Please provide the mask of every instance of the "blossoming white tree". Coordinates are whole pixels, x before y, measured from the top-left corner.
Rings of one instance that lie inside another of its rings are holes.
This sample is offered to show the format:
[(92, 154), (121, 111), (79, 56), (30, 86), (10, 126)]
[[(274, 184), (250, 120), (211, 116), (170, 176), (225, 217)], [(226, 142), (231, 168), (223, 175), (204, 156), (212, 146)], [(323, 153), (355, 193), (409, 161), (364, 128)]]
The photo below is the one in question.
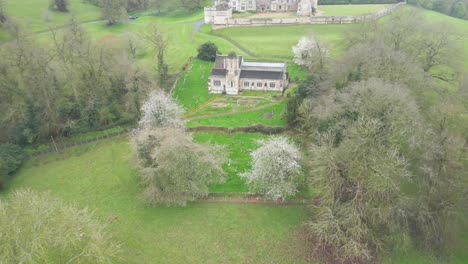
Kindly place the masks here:
[(302, 37), (299, 41), (297, 45), (292, 47), (293, 52), (294, 56), (294, 62), (299, 65), (304, 66), (310, 71), (318, 70), (319, 71), (323, 71), (325, 67), (329, 53), (328, 49), (321, 43), (312, 35), (308, 37)]
[(185, 111), (167, 95), (161, 91), (154, 91), (149, 94), (148, 98), (143, 105), (141, 109), (142, 111), (142, 117), (140, 121), (140, 127), (145, 129), (150, 128), (158, 128), (167, 127), (180, 128), (184, 127), (184, 122), (181, 117)]
[(297, 192), (298, 178), (301, 173), (301, 166), (299, 162), (301, 158), (301, 154), (297, 147), (289, 143), (287, 137), (277, 137), (267, 140), (260, 140), (261, 147), (255, 151), (251, 153), (253, 160), (253, 165), (252, 170), (240, 176), (245, 178), (249, 184), (252, 191), (264, 195), (266, 198), (276, 200), (292, 196)]

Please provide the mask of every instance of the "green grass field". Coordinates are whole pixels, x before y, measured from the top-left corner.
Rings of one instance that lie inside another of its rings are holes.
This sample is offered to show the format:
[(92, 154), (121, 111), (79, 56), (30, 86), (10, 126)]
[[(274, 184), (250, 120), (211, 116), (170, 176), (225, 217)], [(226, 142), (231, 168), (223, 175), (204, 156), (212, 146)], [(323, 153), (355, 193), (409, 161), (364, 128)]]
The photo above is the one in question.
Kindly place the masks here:
[(322, 13), (322, 15), (329, 16), (344, 16), (348, 15), (351, 16), (355, 16), (374, 12), (378, 11), (384, 8), (389, 5), (381, 4), (369, 4), (367, 5), (319, 5), (318, 8)]
[(65, 25), (68, 20), (73, 16), (80, 22), (97, 20), (101, 19), (101, 12), (99, 8), (82, 0), (69, 0), (70, 4), (69, 8), (70, 12), (66, 13), (62, 13), (49, 8), (50, 0), (6, 0), (5, 7), (5, 11), (7, 15), (13, 18), (18, 22), (26, 29), (31, 32), (37, 32), (46, 30), (50, 27), (57, 27)]
[(223, 168), (228, 175), (227, 181), (222, 184), (211, 186), (210, 191), (215, 193), (232, 192), (248, 192), (248, 187), (245, 182), (245, 181), (240, 178), (239, 175), (249, 169), (251, 161), (250, 152), (254, 150), (258, 147), (256, 141), (267, 136), (260, 134), (239, 133), (225, 134), (214, 132), (198, 132), (193, 134), (196, 142), (200, 142), (219, 145), (223, 146), (228, 154), (228, 159), (227, 163), (223, 165)]
[(291, 61), (293, 56), (292, 47), (297, 44), (300, 38), (309, 34), (314, 34), (319, 40), (323, 41), (330, 50), (332, 57), (336, 57), (342, 54), (345, 44), (345, 33), (357, 25), (297, 25), (293, 26), (277, 26), (261, 27), (231, 28), (219, 29), (214, 32), (230, 38), (243, 46), (262, 59)]
[(282, 115), (285, 109), (286, 103), (286, 99), (274, 105), (270, 106), (263, 109), (254, 111), (245, 112), (230, 114), (219, 116), (196, 119), (190, 120), (187, 124), (188, 127), (204, 126), (225, 127), (231, 128), (240, 127), (251, 126), (259, 124), (270, 126), (285, 126), (285, 122), (282, 118)]
[(176, 87), (173, 93), (173, 98), (175, 98), (180, 105), (187, 111), (193, 110), (198, 106), (204, 103), (209, 99), (213, 97), (213, 95), (209, 95), (207, 86), (210, 73), (214, 63), (209, 62), (205, 62), (200, 60), (195, 59), (189, 66), (185, 73), (181, 76), (177, 83)]
[[(295, 235), (306, 215), (303, 206), (277, 207), (273, 206), (194, 203), (184, 208), (174, 207), (147, 207), (139, 198), (140, 190), (137, 172), (132, 165), (129, 148), (126, 136), (70, 149), (61, 154), (53, 154), (31, 159), (26, 163), (10, 184), (9, 192), (18, 188), (29, 188), (42, 191), (51, 191), (53, 195), (82, 207), (87, 207), (96, 212), (103, 222), (111, 222), (109, 231), (114, 235), (116, 241), (122, 245), (122, 263), (179, 263), (184, 262), (201, 263), (297, 263), (301, 260), (296, 258), (300, 244)], [(231, 138), (217, 135), (200, 135), (195, 137), (202, 142), (212, 139), (218, 143), (229, 143), (239, 140), (245, 140), (245, 144), (234, 148), (232, 157), (243, 159), (247, 150), (256, 136), (244, 135), (235, 135)]]

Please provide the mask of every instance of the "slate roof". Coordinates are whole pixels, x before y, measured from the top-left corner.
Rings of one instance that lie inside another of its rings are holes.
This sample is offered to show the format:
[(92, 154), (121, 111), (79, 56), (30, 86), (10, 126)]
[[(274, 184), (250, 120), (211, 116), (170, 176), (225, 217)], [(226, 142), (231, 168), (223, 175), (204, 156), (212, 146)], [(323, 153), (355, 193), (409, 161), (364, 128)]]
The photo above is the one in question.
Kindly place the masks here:
[(262, 79), (277, 80), (282, 80), (283, 78), (283, 72), (278, 72), (260, 71), (256, 71), (242, 70), (240, 76), (240, 78)]
[(212, 76), (225, 76), (227, 72), (227, 70), (225, 69), (213, 69), (211, 73)]

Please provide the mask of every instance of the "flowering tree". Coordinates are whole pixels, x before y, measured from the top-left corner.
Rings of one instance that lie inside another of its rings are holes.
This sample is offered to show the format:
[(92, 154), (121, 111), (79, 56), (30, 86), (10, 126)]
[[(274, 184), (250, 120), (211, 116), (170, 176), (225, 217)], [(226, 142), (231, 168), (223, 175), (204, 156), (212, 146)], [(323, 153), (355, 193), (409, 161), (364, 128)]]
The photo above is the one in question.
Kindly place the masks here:
[(180, 118), (183, 114), (184, 110), (168, 96), (164, 92), (160, 91), (155, 91), (150, 93), (148, 99), (144, 103), (142, 107), (142, 117), (140, 121), (140, 126), (143, 128), (152, 128), (171, 127), (180, 128), (184, 127), (184, 121)]
[(261, 147), (257, 150), (251, 153), (253, 160), (253, 166), (252, 170), (240, 176), (245, 178), (250, 185), (252, 191), (256, 192), (263, 195), (267, 198), (277, 200), (294, 195), (297, 191), (297, 184), (298, 178), (301, 173), (301, 168), (299, 161), (301, 157), (300, 152), (297, 147), (289, 143), (287, 137), (278, 137), (267, 140), (260, 140)]
[(300, 39), (297, 45), (292, 48), (294, 55), (294, 62), (299, 65), (304, 66), (311, 71), (315, 70), (322, 71), (324, 70), (329, 54), (329, 51), (312, 35), (308, 37), (304, 37)]
[(158, 129), (149, 129), (137, 131), (132, 139), (133, 146), (137, 159), (144, 188), (143, 198), (149, 205), (161, 204), (169, 206), (174, 205), (185, 206), (188, 201), (193, 201), (198, 198), (208, 195), (208, 185), (214, 183), (219, 183), (223, 181), (225, 173), (223, 172), (222, 165), (224, 161), (224, 156), (221, 152), (203, 145), (194, 143), (190, 134), (178, 128), (160, 128)]

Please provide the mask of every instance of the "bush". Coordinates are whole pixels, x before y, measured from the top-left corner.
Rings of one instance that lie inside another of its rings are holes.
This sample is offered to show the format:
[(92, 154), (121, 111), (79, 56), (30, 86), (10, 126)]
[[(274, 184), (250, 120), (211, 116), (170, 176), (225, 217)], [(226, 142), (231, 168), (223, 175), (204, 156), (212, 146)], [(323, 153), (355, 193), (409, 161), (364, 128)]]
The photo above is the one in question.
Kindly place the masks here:
[(15, 172), (18, 169), (25, 158), (25, 155), (23, 151), (19, 146), (11, 144), (1, 144), (0, 147), (0, 188), (3, 186), (8, 176)]
[(198, 48), (198, 54), (197, 58), (201, 60), (208, 61), (215, 61), (217, 52), (218, 52), (218, 48), (214, 43), (210, 42), (207, 42), (203, 44)]

